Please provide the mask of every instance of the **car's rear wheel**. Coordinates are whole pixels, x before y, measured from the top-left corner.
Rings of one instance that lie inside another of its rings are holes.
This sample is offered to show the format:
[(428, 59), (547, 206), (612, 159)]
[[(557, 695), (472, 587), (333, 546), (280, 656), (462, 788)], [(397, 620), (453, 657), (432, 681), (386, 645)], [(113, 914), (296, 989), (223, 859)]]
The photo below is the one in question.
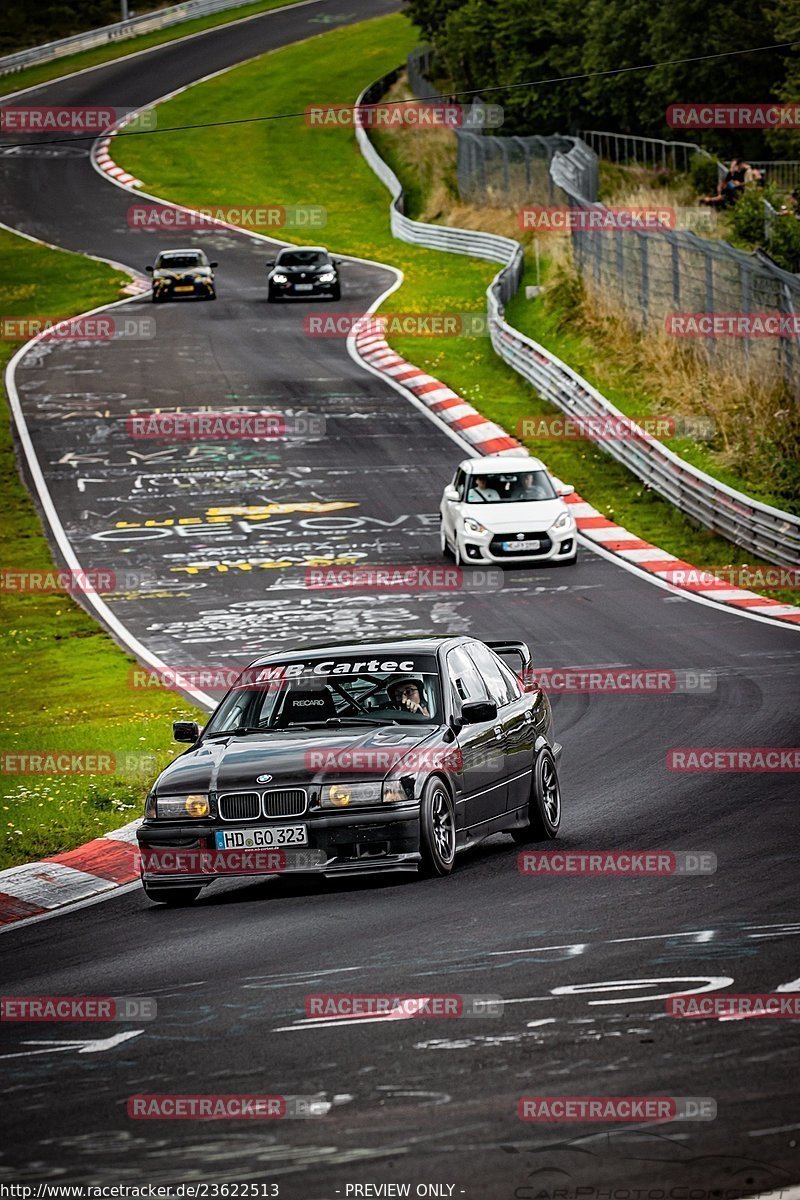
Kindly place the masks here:
[(441, 779), (433, 778), (427, 782), (423, 791), (420, 809), (420, 848), (422, 856), (420, 874), (429, 877), (448, 875), (454, 867), (456, 839), (455, 808), (449, 792)]
[(534, 765), (528, 813), (528, 823), (524, 828), (512, 830), (512, 836), (517, 843), (549, 840), (556, 837), (560, 826), (561, 814), (561, 799), (556, 762), (551, 750), (545, 747), (539, 754)]
[(198, 897), (202, 889), (198, 887), (154, 888), (143, 884), (145, 893), (149, 899), (156, 903), (164, 904), (170, 907), (177, 907), (189, 905)]

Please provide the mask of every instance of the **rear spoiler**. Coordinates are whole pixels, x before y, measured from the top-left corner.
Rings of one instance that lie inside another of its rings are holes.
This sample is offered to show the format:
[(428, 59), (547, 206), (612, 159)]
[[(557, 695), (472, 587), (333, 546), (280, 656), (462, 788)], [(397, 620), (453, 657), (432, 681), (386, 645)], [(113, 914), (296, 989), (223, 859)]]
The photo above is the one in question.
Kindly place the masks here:
[(526, 643), (519, 641), (489, 641), (484, 644), (500, 655), (512, 654), (520, 657), (522, 664), (522, 672), (525, 673), (531, 667), (532, 657), (530, 650)]

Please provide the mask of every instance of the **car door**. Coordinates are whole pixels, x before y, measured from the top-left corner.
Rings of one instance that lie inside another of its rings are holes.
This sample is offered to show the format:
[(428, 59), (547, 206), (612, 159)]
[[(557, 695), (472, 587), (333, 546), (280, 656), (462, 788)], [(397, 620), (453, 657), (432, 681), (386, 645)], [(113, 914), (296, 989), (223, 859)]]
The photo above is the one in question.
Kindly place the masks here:
[[(464, 805), (463, 827), (467, 829), (479, 827), (506, 810), (506, 781), (507, 769), (504, 737), (500, 720), (496, 720), (463, 726), (458, 731), (457, 739), (462, 761), (462, 782)], [(454, 712), (457, 717), (463, 702), (470, 701), (485, 701), (491, 698), (473, 660), (462, 645), (451, 650), (447, 656), (447, 673), (451, 682)]]
[(457, 499), (444, 498), (442, 504), (442, 523), (447, 538), (451, 546), (455, 545), (456, 534), (461, 502), (463, 501), (466, 476), (464, 471), (460, 467), (456, 472), (451, 485), (457, 491)]
[(469, 646), (469, 651), (489, 691), (490, 698), (497, 702), (499, 723), (502, 729), (506, 760), (506, 811), (512, 811), (529, 802), (532, 762), (536, 731), (530, 695), (524, 694), (513, 672), (493, 651), (481, 643), (475, 642)]

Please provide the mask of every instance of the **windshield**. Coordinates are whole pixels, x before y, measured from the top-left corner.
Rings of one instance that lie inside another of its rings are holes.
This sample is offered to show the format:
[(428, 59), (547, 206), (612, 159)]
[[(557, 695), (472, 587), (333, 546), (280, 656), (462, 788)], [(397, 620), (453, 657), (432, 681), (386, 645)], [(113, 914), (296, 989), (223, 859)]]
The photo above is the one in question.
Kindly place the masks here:
[(308, 251), (293, 251), (283, 252), (278, 256), (277, 264), (284, 267), (295, 267), (327, 265), (330, 261), (326, 253), (309, 249)]
[(550, 500), (558, 497), (548, 473), (543, 470), (527, 472), (514, 472), (505, 474), (471, 475), (467, 482), (466, 497), (468, 503), (506, 503)]
[(188, 252), (184, 253), (164, 253), (160, 254), (155, 265), (161, 269), (172, 269), (198, 267), (206, 265), (206, 261), (205, 255), (201, 252)]
[(222, 702), (206, 726), (203, 737), (238, 730), (275, 729), (332, 724), (422, 724), (442, 721), (441, 693), (435, 657), (403, 656), (401, 650), (393, 660), (387, 650), (387, 657), (361, 661), (334, 658), (276, 663), (246, 670)]

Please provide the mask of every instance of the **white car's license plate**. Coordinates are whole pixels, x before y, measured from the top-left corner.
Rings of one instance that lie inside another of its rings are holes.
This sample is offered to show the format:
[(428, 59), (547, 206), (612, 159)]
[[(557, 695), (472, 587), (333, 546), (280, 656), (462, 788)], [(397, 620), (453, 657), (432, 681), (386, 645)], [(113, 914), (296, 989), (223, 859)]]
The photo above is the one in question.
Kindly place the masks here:
[(304, 283), (302, 284), (295, 284), (295, 289), (299, 291), (308, 291), (313, 290), (313, 285)]
[(272, 827), (261, 827), (218, 830), (215, 834), (215, 845), (217, 849), (264, 848), (283, 846), (303, 846), (308, 844), (307, 825), (279, 825)]
[(502, 543), (503, 550), (507, 552), (524, 552), (536, 550), (540, 548), (541, 544), (540, 540), (532, 540), (514, 541), (506, 541)]

